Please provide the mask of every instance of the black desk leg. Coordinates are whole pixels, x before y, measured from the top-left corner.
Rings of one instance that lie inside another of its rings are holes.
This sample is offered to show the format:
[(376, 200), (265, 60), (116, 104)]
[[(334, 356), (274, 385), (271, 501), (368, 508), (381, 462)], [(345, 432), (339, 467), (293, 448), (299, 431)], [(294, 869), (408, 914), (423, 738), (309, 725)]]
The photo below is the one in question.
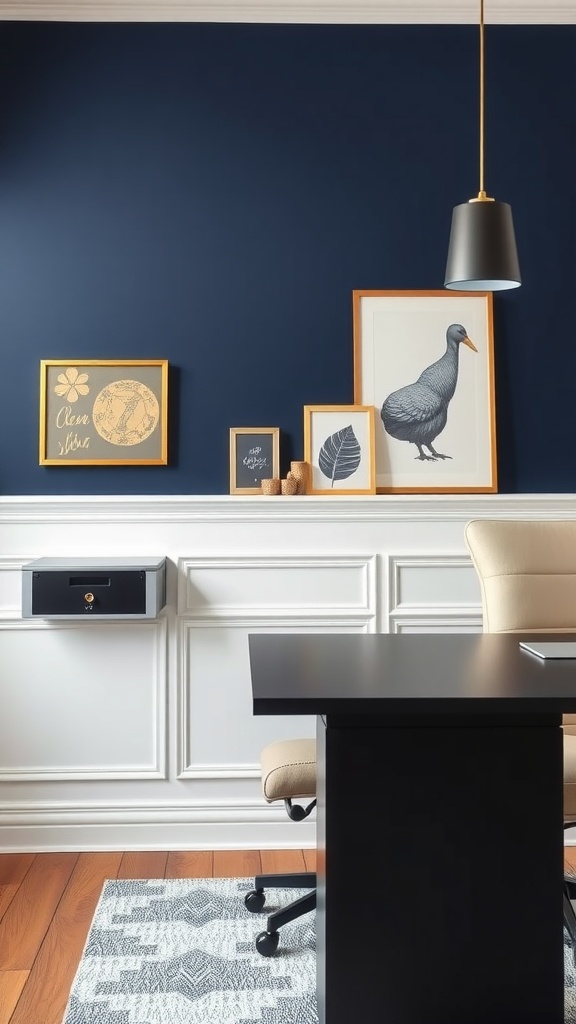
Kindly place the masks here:
[(506, 720), (483, 725), (477, 716), (453, 726), (432, 719), (417, 726), (374, 728), (374, 718), (362, 729), (354, 718), (328, 718), (326, 730), (319, 718), (318, 871), (318, 985), (320, 1024), (563, 1024), (563, 941), (562, 733), (557, 724), (523, 725)]

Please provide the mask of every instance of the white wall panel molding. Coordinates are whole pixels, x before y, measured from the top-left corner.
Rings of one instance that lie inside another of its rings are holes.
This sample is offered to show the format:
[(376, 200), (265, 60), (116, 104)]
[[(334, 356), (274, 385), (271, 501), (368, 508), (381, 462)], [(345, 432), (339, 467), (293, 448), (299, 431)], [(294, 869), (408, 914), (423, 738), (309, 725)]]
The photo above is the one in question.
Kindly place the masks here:
[(425, 608), (421, 608), (408, 615), (391, 615), (390, 633), (473, 633), (482, 631), (482, 615), (471, 611), (468, 615), (456, 610), (447, 610), (442, 615)]
[(29, 825), (40, 826), (49, 824), (56, 819), (60, 822), (87, 825), (103, 822), (110, 824), (129, 820), (136, 823), (153, 823), (168, 822), (185, 823), (195, 821), (223, 821), (225, 813), (228, 820), (280, 820), (283, 813), (282, 808), (270, 806), (260, 801), (239, 801), (229, 800), (224, 803), (190, 799), (186, 801), (156, 803), (152, 801), (127, 804), (115, 801), (111, 803), (94, 802), (46, 803), (24, 802), (20, 804), (0, 804), (0, 816), (2, 823), (12, 826), (22, 824), (23, 818)]
[(480, 592), (477, 576), (469, 557), (460, 555), (440, 554), (426, 557), (418, 555), (391, 555), (388, 559), (389, 599), (391, 612), (406, 611), (423, 604), (437, 608), (446, 607), (447, 601), (446, 595), (450, 595), (449, 603), (465, 609), (476, 608), (480, 605)]
[[(361, 521), (371, 522), (458, 521), (479, 517), (570, 519), (576, 517), (576, 494), (499, 495), (472, 495), (447, 495), (303, 496), (294, 497), (232, 496), (150, 496), (107, 497), (98, 496), (20, 497), (0, 496), (0, 554), (3, 527), (20, 527), (28, 524), (64, 526), (134, 524), (147, 526), (152, 524), (229, 523), (331, 523)], [(35, 549), (29, 553), (30, 560), (46, 553), (38, 537)]]
[(178, 608), (181, 615), (216, 617), (246, 616), (266, 619), (296, 614), (301, 617), (309, 615), (368, 616), (376, 614), (376, 555), (357, 556), (337, 553), (317, 556), (295, 554), (258, 557), (248, 555), (234, 558), (213, 557), (208, 559), (182, 558), (179, 563), (179, 589)]
[[(287, 0), (168, 0), (27, 0), (4, 0), (0, 5), (0, 20), (117, 21), (320, 23), (431, 23), (477, 23), (477, 9), (464, 0), (357, 0)], [(572, 0), (552, 0), (548, 3), (536, 0), (491, 0), (486, 11), (486, 22), (529, 24), (576, 23), (576, 13)]]
[(22, 565), (29, 560), (12, 555), (5, 557), (0, 556), (0, 620), (9, 620), (20, 617), (21, 611), (21, 593)]
[(389, 632), (467, 632), (476, 631), (478, 623), (482, 623), (481, 599), (477, 577), (469, 556), (442, 552), (429, 556), (405, 554), (388, 556), (387, 561)]
[(296, 735), (314, 736), (316, 720), (306, 717), (276, 719), (272, 726), (270, 718), (254, 717), (251, 712), (252, 700), (248, 656), (248, 632), (330, 632), (375, 633), (374, 617), (358, 616), (288, 615), (276, 616), (273, 621), (257, 616), (241, 619), (181, 620), (179, 634), (178, 717), (178, 779), (259, 779), (259, 752), (267, 742)]
[(239, 618), (189, 618), (181, 620), (181, 628), (186, 632), (198, 632), (202, 630), (219, 630), (228, 628), (241, 631), (247, 635), (248, 632), (277, 632), (290, 631), (294, 632), (313, 631), (336, 631), (366, 633), (376, 632), (372, 615), (359, 614), (355, 615), (347, 614), (338, 615), (304, 614), (290, 610), (277, 612), (273, 617), (257, 614), (250, 617), (246, 616)]
[[(0, 678), (0, 702), (4, 708), (0, 721), (0, 782), (43, 782), (166, 779), (166, 751), (167, 631), (165, 618), (146, 623), (48, 622), (43, 620), (9, 621), (0, 622), (2, 641), (2, 672)], [(26, 669), (28, 651), (33, 650), (32, 661)], [(90, 761), (81, 761), (79, 756), (92, 754)], [(131, 758), (131, 750), (141, 755)]]

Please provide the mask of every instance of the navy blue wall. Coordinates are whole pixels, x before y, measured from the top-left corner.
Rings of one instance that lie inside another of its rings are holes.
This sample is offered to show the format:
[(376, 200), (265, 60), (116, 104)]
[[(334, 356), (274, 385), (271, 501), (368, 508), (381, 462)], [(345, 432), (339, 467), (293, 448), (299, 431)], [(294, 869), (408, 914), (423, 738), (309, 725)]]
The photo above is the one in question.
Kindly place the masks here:
[[(474, 26), (351, 26), (2, 23), (0, 32), (0, 494), (228, 493), (228, 427), (279, 425), (283, 467), (302, 455), (302, 405), (349, 402), (353, 400), (352, 289), (425, 289), (442, 287), (452, 207), (476, 194), (478, 187), (478, 29)], [(513, 207), (523, 278), (523, 288), (495, 296), (497, 423), (500, 491), (576, 491), (575, 418), (576, 354), (576, 26), (488, 26), (486, 33), (486, 191)], [(167, 358), (170, 363), (170, 455), (168, 467), (39, 467), (38, 462), (39, 361), (43, 358)]]

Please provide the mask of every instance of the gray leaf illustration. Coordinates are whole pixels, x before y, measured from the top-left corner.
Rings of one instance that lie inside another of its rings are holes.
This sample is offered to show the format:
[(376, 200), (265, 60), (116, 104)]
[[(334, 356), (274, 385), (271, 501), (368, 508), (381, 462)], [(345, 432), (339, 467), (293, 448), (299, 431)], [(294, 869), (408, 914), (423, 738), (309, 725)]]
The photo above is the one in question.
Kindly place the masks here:
[(323, 474), (331, 480), (334, 487), (334, 481), (348, 479), (357, 469), (361, 460), (361, 447), (350, 424), (328, 437), (320, 449), (318, 460), (319, 467)]

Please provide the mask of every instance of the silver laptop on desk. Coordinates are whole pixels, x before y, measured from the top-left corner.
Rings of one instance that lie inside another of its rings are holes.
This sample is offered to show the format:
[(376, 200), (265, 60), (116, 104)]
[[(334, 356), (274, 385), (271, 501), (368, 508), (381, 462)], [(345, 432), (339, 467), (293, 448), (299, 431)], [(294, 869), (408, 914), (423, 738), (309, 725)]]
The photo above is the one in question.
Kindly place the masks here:
[(561, 641), (553, 642), (521, 642), (518, 643), (521, 648), (544, 659), (556, 659), (561, 658), (576, 659), (576, 642)]

